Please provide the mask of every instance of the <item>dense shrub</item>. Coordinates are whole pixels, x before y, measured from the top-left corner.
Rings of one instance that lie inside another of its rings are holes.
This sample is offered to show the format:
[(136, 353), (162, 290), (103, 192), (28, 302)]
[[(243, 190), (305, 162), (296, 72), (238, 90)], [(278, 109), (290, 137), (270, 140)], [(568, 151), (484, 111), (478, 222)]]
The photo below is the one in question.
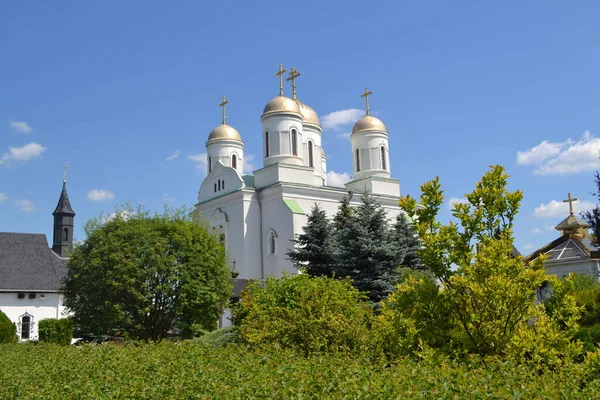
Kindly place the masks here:
[(350, 281), (323, 277), (310, 277), (305, 274), (280, 278), (269, 278), (264, 285), (258, 282), (253, 285), (242, 294), (237, 314), (244, 316), (241, 322), (241, 331), (243, 338), (252, 344), (279, 344), (284, 347), (299, 350), (306, 355), (313, 352), (360, 349), (366, 344), (369, 334), (369, 327), (372, 316), (372, 307), (361, 293), (353, 287)]
[(270, 398), (279, 399), (301, 398), (306, 399), (478, 399), (482, 398), (535, 399), (587, 399), (600, 398), (600, 358), (596, 353), (581, 364), (571, 364), (540, 375), (529, 367), (491, 358), (484, 361), (473, 357), (461, 364), (426, 351), (420, 353), (421, 362), (403, 358), (391, 365), (374, 363), (342, 353), (315, 355), (305, 358), (292, 351), (234, 346), (215, 349), (187, 342), (173, 343), (164, 341), (159, 344), (143, 344), (136, 346), (60, 346), (49, 344), (26, 346), (12, 344), (0, 346), (0, 398), (29, 400), (82, 399), (244, 399)]
[(61, 345), (69, 345), (71, 342), (75, 328), (74, 321), (68, 318), (62, 319), (46, 319), (40, 320), (38, 327), (39, 341), (44, 342), (53, 343)]
[(16, 327), (14, 323), (0, 310), (0, 343), (16, 343), (18, 339), (16, 331)]
[(193, 342), (205, 345), (216, 348), (224, 346), (228, 344), (237, 343), (242, 343), (243, 339), (241, 335), (239, 327), (235, 326), (229, 326), (231, 327), (226, 327), (215, 330), (197, 338), (192, 339)]

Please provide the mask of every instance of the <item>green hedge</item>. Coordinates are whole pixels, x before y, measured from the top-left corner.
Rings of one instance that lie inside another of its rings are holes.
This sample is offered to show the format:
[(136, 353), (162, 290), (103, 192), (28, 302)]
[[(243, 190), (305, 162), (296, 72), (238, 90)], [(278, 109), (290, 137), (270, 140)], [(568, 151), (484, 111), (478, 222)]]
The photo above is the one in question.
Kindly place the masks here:
[(73, 337), (75, 327), (74, 322), (70, 319), (45, 319), (40, 321), (38, 327), (39, 341), (44, 342), (53, 343), (61, 345), (69, 345)]
[(0, 345), (0, 399), (231, 399), (282, 398), (324, 399), (389, 399), (393, 398), (420, 399), (506, 398), (513, 399), (581, 399), (600, 398), (599, 363), (571, 364), (551, 372), (540, 374), (530, 368), (490, 359), (484, 363), (474, 358), (469, 361), (458, 363), (421, 353), (422, 361), (403, 359), (392, 365), (374, 362), (340, 353), (302, 357), (291, 351), (249, 348), (244, 345), (231, 345), (216, 349), (191, 342), (163, 342), (158, 344), (114, 345), (59, 346), (51, 344), (28, 345), (18, 344)]
[(16, 331), (16, 327), (14, 323), (0, 310), (0, 343), (16, 343), (18, 339)]

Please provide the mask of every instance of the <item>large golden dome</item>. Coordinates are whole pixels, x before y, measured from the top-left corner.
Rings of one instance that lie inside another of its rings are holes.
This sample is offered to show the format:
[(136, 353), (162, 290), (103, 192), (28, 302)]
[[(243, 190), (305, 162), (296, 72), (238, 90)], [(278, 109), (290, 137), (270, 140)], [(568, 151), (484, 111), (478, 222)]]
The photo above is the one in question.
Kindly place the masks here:
[(296, 101), (285, 96), (277, 96), (269, 101), (265, 107), (262, 115), (282, 112), (290, 112), (298, 114), (301, 114), (300, 107)]
[(226, 124), (222, 124), (217, 127), (211, 131), (208, 138), (208, 142), (220, 140), (232, 140), (242, 142), (241, 136), (238, 131), (234, 128)]
[(375, 131), (380, 132), (387, 132), (386, 128), (382, 121), (377, 118), (370, 115), (366, 115), (358, 121), (357, 121), (352, 130), (352, 134), (355, 134), (361, 132)]
[(320, 126), (320, 122), (318, 116), (314, 110), (310, 107), (298, 100), (295, 101), (299, 104), (298, 105), (301, 113), (304, 118), (304, 123), (312, 124), (315, 125)]

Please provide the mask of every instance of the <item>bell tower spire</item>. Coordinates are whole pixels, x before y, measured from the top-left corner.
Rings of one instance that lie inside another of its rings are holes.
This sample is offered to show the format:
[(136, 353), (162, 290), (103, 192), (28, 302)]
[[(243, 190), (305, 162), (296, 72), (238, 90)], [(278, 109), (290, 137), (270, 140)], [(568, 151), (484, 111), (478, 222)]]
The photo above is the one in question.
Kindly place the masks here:
[(60, 257), (67, 257), (72, 250), (73, 244), (73, 234), (74, 216), (76, 215), (71, 206), (68, 196), (66, 186), (66, 171), (69, 165), (65, 164), (63, 179), (63, 185), (57, 206), (53, 214), (54, 219), (53, 242), (52, 250)]

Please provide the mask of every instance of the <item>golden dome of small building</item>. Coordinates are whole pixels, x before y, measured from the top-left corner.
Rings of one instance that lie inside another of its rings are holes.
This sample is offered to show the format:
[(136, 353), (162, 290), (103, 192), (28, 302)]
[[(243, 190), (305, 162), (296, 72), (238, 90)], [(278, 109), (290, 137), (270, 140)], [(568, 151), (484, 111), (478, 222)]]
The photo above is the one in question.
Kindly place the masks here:
[(295, 101), (299, 104), (298, 105), (301, 113), (304, 119), (304, 123), (307, 124), (311, 124), (320, 127), (320, 122), (317, 114), (312, 108), (298, 100)]
[(210, 132), (207, 142), (212, 142), (220, 140), (231, 140), (241, 142), (243, 142), (241, 137), (238, 131), (234, 128), (226, 124), (221, 124)]
[(358, 121), (357, 121), (352, 130), (352, 135), (361, 132), (368, 132), (370, 131), (383, 132), (387, 133), (386, 127), (382, 121), (377, 118), (370, 115), (366, 115)]
[(285, 96), (281, 95), (272, 99), (268, 102), (264, 108), (263, 112), (263, 116), (266, 115), (278, 113), (292, 113), (302, 115), (299, 104), (294, 100)]

